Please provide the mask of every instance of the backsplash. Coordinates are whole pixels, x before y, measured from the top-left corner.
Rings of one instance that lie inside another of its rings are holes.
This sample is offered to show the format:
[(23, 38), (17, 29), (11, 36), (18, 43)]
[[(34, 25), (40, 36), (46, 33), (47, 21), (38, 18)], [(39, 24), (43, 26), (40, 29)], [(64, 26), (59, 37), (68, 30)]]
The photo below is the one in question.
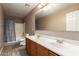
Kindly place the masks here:
[(49, 31), (43, 30), (45, 31), (41, 30), (37, 30), (39, 31), (36, 31), (36, 33), (45, 34), (46, 35), (53, 36), (60, 37), (68, 39), (75, 40), (79, 41), (79, 32), (75, 31), (77, 32), (69, 31), (71, 32), (55, 32)]

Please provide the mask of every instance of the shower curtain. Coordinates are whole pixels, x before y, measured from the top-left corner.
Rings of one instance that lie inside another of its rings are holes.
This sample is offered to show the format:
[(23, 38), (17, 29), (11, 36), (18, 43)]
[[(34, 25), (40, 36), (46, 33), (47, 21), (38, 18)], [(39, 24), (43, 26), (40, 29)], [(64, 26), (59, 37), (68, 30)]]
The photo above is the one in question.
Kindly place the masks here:
[(12, 18), (9, 18), (5, 20), (5, 41), (9, 42), (16, 41), (15, 28), (15, 23)]

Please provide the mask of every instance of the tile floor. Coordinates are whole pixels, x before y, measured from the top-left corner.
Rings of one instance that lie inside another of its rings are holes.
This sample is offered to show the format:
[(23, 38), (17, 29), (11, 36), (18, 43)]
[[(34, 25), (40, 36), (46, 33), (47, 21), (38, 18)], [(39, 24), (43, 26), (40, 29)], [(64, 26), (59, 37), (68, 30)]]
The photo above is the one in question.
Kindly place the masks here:
[(23, 46), (18, 47), (8, 46), (4, 46), (4, 47), (0, 55), (1, 56), (28, 56), (28, 55), (25, 50), (25, 47)]

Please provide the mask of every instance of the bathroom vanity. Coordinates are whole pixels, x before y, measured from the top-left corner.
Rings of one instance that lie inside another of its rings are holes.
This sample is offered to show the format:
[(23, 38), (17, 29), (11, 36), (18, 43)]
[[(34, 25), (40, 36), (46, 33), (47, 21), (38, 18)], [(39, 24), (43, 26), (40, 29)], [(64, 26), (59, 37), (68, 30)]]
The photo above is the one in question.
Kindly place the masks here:
[(26, 49), (27, 53), (31, 56), (60, 56), (58, 54), (52, 51), (51, 51), (47, 48), (35, 42), (28, 38), (26, 38)]
[[(58, 36), (51, 35), (53, 36), (42, 34), (38, 34), (40, 35), (36, 34), (32, 36), (26, 36), (26, 52), (31, 56), (79, 56), (79, 41), (75, 40), (70, 40), (73, 39), (69, 37), (69, 39), (64, 37), (63, 39), (63, 36), (67, 36), (65, 35), (64, 34), (61, 38), (61, 35), (60, 37)], [(76, 39), (75, 37), (74, 39)]]

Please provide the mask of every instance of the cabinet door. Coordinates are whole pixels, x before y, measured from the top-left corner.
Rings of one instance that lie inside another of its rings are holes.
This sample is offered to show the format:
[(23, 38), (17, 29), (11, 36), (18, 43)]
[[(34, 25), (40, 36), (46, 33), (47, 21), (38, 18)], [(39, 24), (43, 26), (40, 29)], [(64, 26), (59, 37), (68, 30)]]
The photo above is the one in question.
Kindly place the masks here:
[(31, 54), (32, 56), (36, 56), (37, 54), (37, 43), (36, 43), (32, 41), (31, 42)]
[(28, 55), (31, 55), (31, 52), (30, 54), (31, 50), (31, 43), (30, 39), (26, 38), (26, 50)]
[(48, 53), (49, 56), (59, 56), (59, 55), (49, 50)]
[(37, 53), (38, 56), (48, 56), (48, 49), (47, 49), (44, 47), (38, 44)]

